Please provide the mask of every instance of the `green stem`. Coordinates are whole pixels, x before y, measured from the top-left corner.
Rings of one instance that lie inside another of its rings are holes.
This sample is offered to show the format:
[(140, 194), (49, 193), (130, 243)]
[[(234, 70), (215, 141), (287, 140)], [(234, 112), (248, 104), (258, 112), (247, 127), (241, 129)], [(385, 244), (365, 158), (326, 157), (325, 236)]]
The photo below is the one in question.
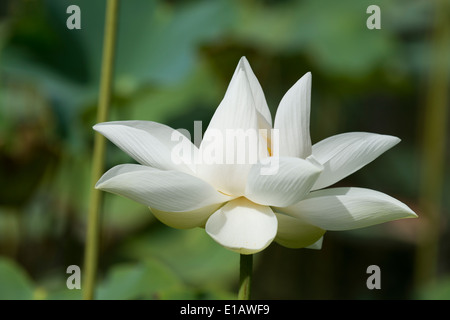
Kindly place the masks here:
[[(107, 2), (102, 62), (99, 97), (99, 104), (97, 114), (97, 123), (107, 121), (113, 83), (113, 71), (114, 63), (119, 0), (108, 0)], [(88, 216), (88, 222), (86, 238), (85, 263), (84, 270), (83, 299), (90, 300), (94, 298), (94, 293), (96, 278), (98, 259), (98, 252), (100, 233), (100, 215), (102, 200), (102, 192), (92, 187)], [(94, 143), (91, 185), (94, 186), (104, 172), (105, 145), (105, 138), (96, 132)]]
[(238, 297), (239, 300), (250, 300), (251, 286), (252, 275), (253, 263), (253, 255), (248, 255), (240, 254), (240, 277)]
[(424, 224), (420, 234), (420, 241), (417, 249), (415, 272), (415, 280), (417, 289), (436, 280), (441, 226), (441, 218), (445, 165), (445, 152), (448, 111), (448, 85), (450, 76), (449, 72), (450, 24), (448, 17), (450, 6), (446, 0), (435, 1), (435, 26), (430, 45), (431, 50), (428, 91), (425, 105), (422, 156), (422, 170), (420, 196), (420, 204)]

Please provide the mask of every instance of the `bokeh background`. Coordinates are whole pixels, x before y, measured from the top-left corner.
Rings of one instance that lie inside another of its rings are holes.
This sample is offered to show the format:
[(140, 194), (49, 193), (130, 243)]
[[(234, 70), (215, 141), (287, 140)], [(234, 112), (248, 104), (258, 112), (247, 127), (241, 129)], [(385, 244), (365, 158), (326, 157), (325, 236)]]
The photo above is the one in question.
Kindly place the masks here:
[[(312, 71), (311, 137), (314, 143), (334, 134), (352, 131), (365, 131), (399, 136), (402, 142), (372, 163), (340, 182), (339, 186), (360, 186), (385, 192), (403, 201), (418, 213), (419, 218), (393, 222), (353, 231), (326, 233), (322, 250), (288, 249), (275, 244), (255, 256), (252, 298), (258, 299), (450, 299), (449, 196), (449, 132), (445, 125), (448, 121), (449, 61), (449, 12), (444, 1), (415, 0), (371, 1), (360, 0), (278, 1), (199, 0), (195, 1), (129, 0), (121, 2), (114, 90), (110, 120), (152, 120), (192, 131), (194, 120), (203, 120), (204, 130), (219, 103), (240, 57), (247, 57), (264, 90), (273, 116), (284, 93), (306, 72)], [(105, 0), (1, 0), (0, 5), (0, 299), (81, 299), (81, 290), (68, 290), (66, 268), (71, 265), (83, 266), (87, 213), (91, 185), (90, 176), (104, 26)], [(157, 221), (146, 207), (121, 197), (105, 194), (102, 222), (97, 299), (210, 299), (235, 298), (237, 290), (239, 255), (225, 249), (210, 239), (202, 229), (186, 230), (171, 229)], [(132, 161), (128, 156), (108, 142), (106, 168)], [(381, 30), (368, 30), (366, 8), (373, 3), (381, 7)], [(81, 8), (81, 30), (68, 30), (66, 9), (73, 3)], [(368, 290), (366, 268), (374, 264), (381, 268), (381, 290)]]

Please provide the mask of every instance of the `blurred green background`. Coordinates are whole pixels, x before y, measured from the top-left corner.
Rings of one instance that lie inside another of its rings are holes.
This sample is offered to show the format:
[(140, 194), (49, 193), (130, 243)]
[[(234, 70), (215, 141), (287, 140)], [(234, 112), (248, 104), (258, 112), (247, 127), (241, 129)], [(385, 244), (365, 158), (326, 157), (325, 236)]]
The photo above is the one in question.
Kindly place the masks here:
[[(326, 233), (322, 250), (288, 249), (275, 244), (255, 256), (252, 298), (258, 299), (450, 299), (450, 238), (447, 224), (449, 213), (449, 175), (448, 128), (435, 135), (426, 120), (431, 111), (444, 124), (448, 117), (448, 78), (450, 51), (443, 35), (448, 35), (448, 23), (436, 16), (438, 1), (419, 0), (369, 1), (362, 0), (202, 1), (121, 0), (113, 103), (110, 120), (150, 120), (193, 131), (194, 120), (202, 120), (204, 129), (222, 98), (240, 56), (247, 57), (264, 90), (273, 116), (284, 93), (306, 72), (312, 71), (311, 137), (314, 143), (334, 134), (352, 131), (365, 131), (399, 136), (403, 142), (339, 184), (366, 187), (387, 193), (403, 201), (419, 214), (419, 219), (403, 220), (354, 231)], [(66, 268), (71, 265), (83, 266), (88, 199), (91, 188), (90, 173), (104, 27), (105, 0), (1, 0), (0, 10), (0, 299), (80, 299), (82, 290), (68, 290)], [(186, 230), (171, 229), (157, 221), (146, 207), (121, 197), (105, 194), (97, 298), (104, 299), (234, 299), (237, 291), (239, 255), (216, 244), (202, 229)], [(106, 168), (132, 161), (128, 156), (108, 142)], [(381, 7), (381, 30), (368, 30), (366, 8), (373, 3)], [(381, 268), (381, 290), (366, 289), (367, 267), (374, 264)], [(67, 30), (67, 6), (77, 4), (81, 10), (81, 30)], [(439, 178), (427, 182), (429, 166)], [(427, 212), (427, 201), (433, 204), (431, 212)], [(430, 110), (439, 105), (443, 106), (437, 113)], [(422, 190), (434, 190), (430, 197)]]

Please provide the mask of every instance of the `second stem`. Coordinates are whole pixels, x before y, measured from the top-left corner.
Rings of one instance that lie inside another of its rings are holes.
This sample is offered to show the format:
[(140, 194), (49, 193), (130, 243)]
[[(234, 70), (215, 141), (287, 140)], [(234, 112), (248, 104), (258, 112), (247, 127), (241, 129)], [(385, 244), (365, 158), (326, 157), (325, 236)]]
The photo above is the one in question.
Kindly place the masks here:
[(240, 254), (240, 278), (239, 285), (238, 300), (250, 300), (251, 286), (252, 275), (253, 263), (253, 255), (248, 255)]

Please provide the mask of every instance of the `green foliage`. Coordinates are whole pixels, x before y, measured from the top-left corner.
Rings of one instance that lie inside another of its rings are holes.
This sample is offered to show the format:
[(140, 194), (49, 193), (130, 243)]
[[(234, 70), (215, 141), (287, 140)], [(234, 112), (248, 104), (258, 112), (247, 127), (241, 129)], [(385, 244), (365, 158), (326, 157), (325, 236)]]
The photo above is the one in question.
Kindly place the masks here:
[[(210, 298), (214, 297), (216, 299), (235, 298), (232, 294), (223, 291), (223, 289), (207, 287), (199, 288), (186, 285), (180, 277), (178, 273), (172, 271), (170, 266), (156, 259), (145, 259), (138, 263), (128, 263), (116, 264), (110, 268), (104, 280), (98, 288), (96, 299), (103, 300), (150, 299), (195, 299)], [(186, 260), (181, 259), (181, 264)], [(216, 272), (220, 273), (220, 270)]]
[(117, 264), (110, 269), (107, 280), (102, 285), (98, 287), (98, 293), (97, 298), (104, 300), (112, 299), (114, 300), (152, 298), (158, 298), (160, 292), (170, 291), (175, 289), (181, 287), (181, 283), (177, 279), (175, 274), (171, 273), (165, 266), (153, 260), (149, 260), (138, 264), (127, 264), (121, 265)]
[(441, 278), (436, 282), (428, 285), (420, 290), (416, 295), (416, 299), (429, 300), (450, 300), (450, 277), (445, 276)]
[[(239, 262), (239, 255), (224, 249), (207, 236), (203, 229), (179, 230), (166, 227), (161, 227), (153, 230), (147, 234), (141, 236), (137, 236), (124, 243), (120, 250), (125, 257), (137, 259), (141, 257), (154, 257), (163, 261), (185, 281), (194, 285), (199, 286), (205, 284), (220, 287), (228, 284), (237, 277), (235, 269)], [(217, 278), (217, 274), (222, 275)]]
[[(343, 182), (384, 191), (395, 190), (412, 208), (416, 205), (418, 174), (417, 128), (425, 89), (423, 81), (427, 75), (429, 62), (429, 35), (433, 24), (432, 1), (347, 0), (295, 1), (207, 1), (121, 0), (114, 93), (111, 120), (150, 120), (192, 130), (194, 120), (203, 120), (203, 130), (221, 99), (240, 55), (246, 55), (260, 80), (273, 114), (284, 93), (304, 72), (313, 71), (311, 128), (314, 143), (325, 136), (347, 131), (369, 131), (397, 135), (403, 140), (399, 148)], [(67, 290), (65, 268), (71, 264), (82, 266), (90, 181), (91, 154), (97, 99), (103, 32), (105, 1), (76, 0), (7, 1), (5, 19), (0, 22), (0, 186), (0, 254), (6, 257), (0, 259), (0, 299), (81, 299), (80, 290)], [(238, 255), (223, 249), (208, 237), (203, 230), (173, 230), (158, 223), (147, 208), (127, 199), (107, 194), (105, 200), (102, 221), (103, 230), (100, 283), (97, 294), (99, 299), (213, 299), (232, 298), (238, 271)], [(380, 5), (382, 12), (382, 30), (366, 29), (366, 8), (371, 4)], [(66, 9), (71, 3), (81, 7), (82, 30), (68, 30)], [(106, 168), (133, 161), (112, 144), (108, 144)], [(389, 238), (383, 228), (376, 228), (369, 234), (374, 243)], [(350, 244), (336, 244), (335, 251), (348, 250)], [(276, 273), (265, 274), (262, 270), (261, 277), (275, 277)], [(282, 261), (283, 266), (293, 261)]]
[(33, 288), (31, 282), (26, 273), (14, 262), (10, 260), (6, 259), (0, 257), (0, 284), (1, 282), (0, 299), (2, 300), (6, 299), (17, 300), (23, 300), (32, 299), (33, 295)]

